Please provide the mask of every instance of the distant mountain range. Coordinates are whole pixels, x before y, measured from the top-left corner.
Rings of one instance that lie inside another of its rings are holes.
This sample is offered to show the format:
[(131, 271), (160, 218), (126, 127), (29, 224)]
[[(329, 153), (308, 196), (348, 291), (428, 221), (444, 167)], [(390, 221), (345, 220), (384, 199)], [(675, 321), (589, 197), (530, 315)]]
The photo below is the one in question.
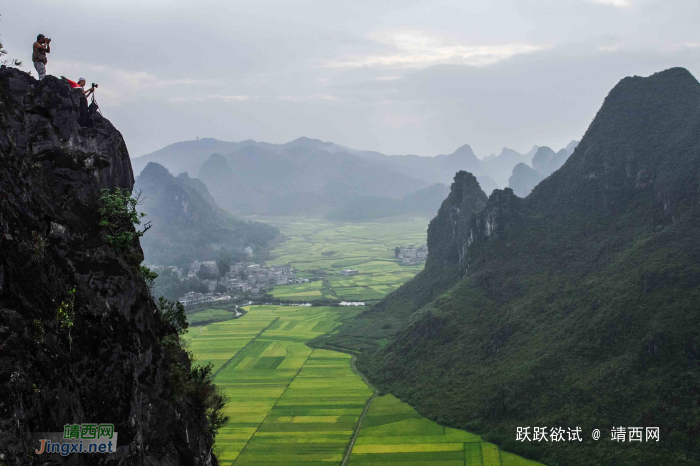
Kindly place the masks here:
[(578, 141), (572, 141), (564, 148), (557, 152), (546, 146), (536, 147), (530, 165), (523, 163), (518, 163), (513, 169), (512, 174), (508, 181), (508, 185), (518, 197), (525, 197), (543, 180), (560, 168), (568, 159), (571, 156), (578, 145)]
[(142, 193), (143, 203), (138, 208), (148, 216), (144, 219), (151, 222), (152, 227), (140, 242), (148, 264), (170, 265), (184, 264), (194, 260), (217, 260), (224, 254), (234, 257), (253, 253), (278, 235), (278, 230), (268, 225), (240, 220), (217, 205), (204, 183), (183, 173), (175, 177), (164, 167), (151, 161), (136, 179), (134, 190)]
[(212, 195), (222, 207), (232, 212), (243, 214), (261, 213), (268, 214), (289, 214), (324, 208), (334, 208), (359, 197), (368, 196), (397, 199), (426, 186), (426, 182), (397, 172), (345, 152), (330, 153), (312, 143), (286, 145), (283, 149), (275, 150), (259, 146), (247, 145), (227, 155), (212, 154), (200, 168), (198, 176), (209, 188)]
[[(213, 139), (204, 139), (175, 143), (155, 152), (132, 160), (133, 172), (138, 173), (150, 162), (157, 162), (174, 173), (186, 172), (204, 182), (212, 196), (222, 208), (239, 215), (256, 214), (278, 215), (317, 212), (337, 216), (384, 217), (408, 212), (406, 208), (400, 206), (402, 200), (408, 195), (437, 184), (449, 184), (457, 171), (463, 170), (473, 173), (484, 191), (489, 194), (495, 189), (507, 185), (513, 169), (519, 163), (531, 164), (539, 148), (535, 146), (526, 155), (505, 147), (498, 156), (492, 155), (482, 160), (478, 159), (469, 145), (463, 145), (453, 153), (427, 157), (412, 155), (387, 155), (372, 151), (360, 151), (332, 143), (303, 137), (284, 144), (273, 144), (248, 140), (240, 142), (226, 142)], [(370, 197), (376, 201), (369, 211), (363, 214), (356, 208), (362, 205), (362, 199)], [(433, 216), (440, 204), (433, 202), (434, 210), (413, 212)], [(548, 160), (542, 163), (555, 163)]]

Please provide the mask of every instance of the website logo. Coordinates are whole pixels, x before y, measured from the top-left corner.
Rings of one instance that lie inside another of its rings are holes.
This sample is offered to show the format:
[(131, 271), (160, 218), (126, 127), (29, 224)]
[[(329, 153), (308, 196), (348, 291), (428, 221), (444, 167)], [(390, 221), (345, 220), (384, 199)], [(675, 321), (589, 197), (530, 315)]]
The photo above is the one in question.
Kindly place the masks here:
[(46, 454), (59, 454), (63, 456), (76, 453), (103, 453), (107, 454), (116, 452), (118, 434), (114, 430), (114, 424), (100, 424), (91, 423), (87, 424), (65, 424), (63, 432), (55, 432), (33, 433), (32, 437), (38, 447), (34, 450), (37, 455)]

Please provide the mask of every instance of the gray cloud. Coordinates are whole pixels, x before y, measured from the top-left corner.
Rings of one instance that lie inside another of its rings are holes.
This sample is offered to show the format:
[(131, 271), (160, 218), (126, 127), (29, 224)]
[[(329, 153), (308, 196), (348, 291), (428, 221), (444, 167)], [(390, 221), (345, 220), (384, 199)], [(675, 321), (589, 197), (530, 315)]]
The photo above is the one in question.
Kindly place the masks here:
[(159, 0), (90, 2), (86, 0), (43, 1), (25, 0), (2, 7), (2, 41), (13, 56), (25, 59), (25, 70), (32, 70), (28, 57), (31, 43), (39, 31), (54, 38), (48, 69), (51, 74), (76, 78), (79, 74), (101, 85), (97, 96), (104, 112), (124, 134), (133, 157), (175, 141), (207, 136), (228, 140), (256, 139), (279, 143), (304, 135), (363, 149), (426, 155), (450, 152), (466, 142), (482, 157), (505, 146), (524, 151), (534, 144), (561, 146), (582, 135), (610, 88), (625, 75), (645, 75), (673, 66), (684, 66), (696, 74), (700, 69), (700, 39), (696, 33), (700, 4), (695, 0), (494, 0), (487, 2), (396, 0), (342, 2), (321, 0), (173, 1)]

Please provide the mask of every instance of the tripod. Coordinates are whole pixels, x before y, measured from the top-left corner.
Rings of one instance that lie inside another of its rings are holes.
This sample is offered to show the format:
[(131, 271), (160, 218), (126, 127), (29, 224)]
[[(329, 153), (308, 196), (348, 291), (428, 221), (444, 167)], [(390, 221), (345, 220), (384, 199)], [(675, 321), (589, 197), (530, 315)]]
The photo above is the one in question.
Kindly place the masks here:
[(101, 111), (96, 101), (95, 95), (96, 93), (96, 89), (92, 94), (91, 99), (91, 103), (89, 107), (88, 108), (90, 115), (95, 115), (93, 114), (98, 113), (102, 116), (103, 116)]

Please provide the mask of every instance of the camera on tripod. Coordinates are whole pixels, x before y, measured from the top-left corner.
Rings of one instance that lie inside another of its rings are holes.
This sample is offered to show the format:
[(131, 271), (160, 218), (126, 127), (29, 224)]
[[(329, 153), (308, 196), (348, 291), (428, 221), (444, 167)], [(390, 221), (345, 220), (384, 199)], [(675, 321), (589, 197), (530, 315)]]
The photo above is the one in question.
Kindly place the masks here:
[(94, 83), (92, 83), (92, 87), (94, 88), (98, 88), (98, 84)]

